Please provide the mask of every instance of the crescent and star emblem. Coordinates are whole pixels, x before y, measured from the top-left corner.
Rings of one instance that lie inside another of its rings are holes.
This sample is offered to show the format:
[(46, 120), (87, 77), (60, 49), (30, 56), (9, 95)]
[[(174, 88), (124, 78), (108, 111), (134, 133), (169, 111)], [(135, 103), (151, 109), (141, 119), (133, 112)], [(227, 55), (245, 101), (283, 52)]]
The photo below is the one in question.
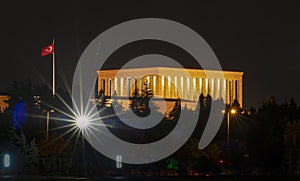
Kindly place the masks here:
[(48, 52), (52, 52), (53, 47), (52, 46), (48, 46), (45, 51)]

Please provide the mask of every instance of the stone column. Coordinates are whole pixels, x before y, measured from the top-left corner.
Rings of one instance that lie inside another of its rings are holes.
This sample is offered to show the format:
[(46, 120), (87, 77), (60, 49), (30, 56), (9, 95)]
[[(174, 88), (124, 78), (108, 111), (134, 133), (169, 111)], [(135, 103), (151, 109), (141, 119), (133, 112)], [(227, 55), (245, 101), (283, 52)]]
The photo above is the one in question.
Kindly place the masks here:
[(158, 79), (157, 82), (157, 90), (158, 96), (163, 97), (163, 93), (164, 89), (162, 83), (164, 82), (162, 80), (164, 76), (160, 75), (156, 78)]
[(124, 92), (124, 96), (128, 97), (128, 94), (130, 97), (130, 87), (129, 82), (130, 84), (130, 78), (129, 77), (125, 77), (127, 78), (123, 78), (125, 79), (124, 82), (124, 87), (125, 91)]
[(114, 85), (117, 96), (120, 96), (120, 79), (117, 77), (115, 77), (115, 80)]
[(105, 88), (104, 95), (108, 96), (108, 80), (109, 79), (105, 78)]
[(140, 92), (141, 90), (142, 85), (141, 78), (140, 77), (137, 77), (137, 85), (136, 90), (137, 88)]
[(193, 86), (192, 91), (192, 99), (193, 101), (197, 101), (197, 78), (193, 77), (192, 80), (192, 88)]
[(219, 99), (220, 97), (220, 79), (215, 79), (214, 84), (214, 99)]
[(120, 86), (119, 93), (120, 91), (120, 96), (124, 96), (124, 79), (122, 76), (119, 80), (120, 80), (119, 83), (120, 81)]
[(185, 77), (183, 77), (183, 99), (188, 99), (188, 95), (187, 90), (188, 92), (187, 85), (187, 78)]
[(145, 77), (140, 77), (140, 83), (141, 81), (139, 89), (142, 90), (143, 90), (144, 86), (145, 79), (143, 78)]
[(203, 90), (204, 90), (203, 87), (203, 82), (204, 82), (203, 78), (199, 78), (199, 97), (201, 93), (202, 94), (204, 95)]
[(171, 83), (171, 78), (172, 77), (168, 76), (166, 78), (166, 89), (165, 93), (167, 94), (165, 94), (166, 98), (170, 98)]
[(107, 80), (107, 96), (111, 96), (111, 80), (109, 77)]
[(130, 96), (132, 96), (134, 91), (135, 91), (135, 81), (134, 77), (130, 77)]
[(212, 84), (211, 79), (208, 79), (208, 93), (211, 97), (212, 95)]
[(180, 89), (179, 84), (179, 77), (174, 77), (175, 89), (175, 97), (176, 99), (179, 98), (180, 93), (179, 92)]
[(206, 78), (202, 78), (202, 92), (204, 96), (206, 96), (208, 92), (207, 91), (207, 79)]
[(201, 93), (200, 90), (200, 79), (202, 78), (196, 78), (196, 101), (197, 101)]
[(236, 88), (236, 80), (232, 80), (232, 101), (237, 98), (236, 93), (237, 93), (236, 90), (237, 86)]
[(194, 78), (192, 77), (191, 76), (189, 80), (190, 82), (190, 87), (189, 96), (189, 100), (193, 101), (194, 99), (194, 86), (195, 88), (194, 83)]
[(153, 95), (154, 94), (153, 85), (153, 75), (149, 75), (149, 86), (152, 91)]
[(216, 94), (217, 88), (216, 84), (217, 80), (218, 79), (211, 79), (212, 94), (212, 98), (213, 100), (216, 99), (216, 96), (217, 92)]
[(114, 82), (115, 78), (111, 78), (111, 97), (113, 94), (115, 89), (114, 86)]
[(226, 104), (230, 104), (231, 103), (230, 100), (231, 102), (230, 97), (230, 92), (229, 81), (230, 80), (226, 79)]
[(106, 78), (103, 78), (102, 80), (103, 84), (102, 86), (104, 86), (102, 88), (104, 92), (104, 95), (106, 95)]
[(223, 100), (224, 103), (226, 103), (226, 80), (224, 79), (220, 79), (220, 96)]
[(152, 77), (152, 85), (153, 95), (157, 95), (157, 89), (156, 91), (157, 84), (156, 80), (157, 82), (157, 77), (158, 76), (154, 75)]
[(185, 80), (185, 84), (184, 89), (186, 93), (186, 98), (184, 99), (190, 100), (190, 95), (191, 83), (189, 82), (191, 82), (189, 77), (186, 77)]
[(101, 79), (102, 78), (98, 77), (98, 87), (97, 94), (100, 92), (101, 88)]
[(242, 108), (243, 106), (243, 91), (242, 93), (243, 90), (242, 79), (241, 79), (237, 81), (238, 87), (238, 93), (237, 97), (238, 95), (238, 100)]
[(160, 93), (161, 97), (164, 97), (165, 95), (165, 84), (166, 84), (165, 80), (165, 76), (161, 76), (161, 80), (160, 78), (161, 84), (160, 82), (161, 90), (160, 88), (161, 92)]
[(175, 86), (174, 77), (172, 76), (169, 78), (171, 79), (170, 84), (170, 98), (174, 99), (175, 97)]

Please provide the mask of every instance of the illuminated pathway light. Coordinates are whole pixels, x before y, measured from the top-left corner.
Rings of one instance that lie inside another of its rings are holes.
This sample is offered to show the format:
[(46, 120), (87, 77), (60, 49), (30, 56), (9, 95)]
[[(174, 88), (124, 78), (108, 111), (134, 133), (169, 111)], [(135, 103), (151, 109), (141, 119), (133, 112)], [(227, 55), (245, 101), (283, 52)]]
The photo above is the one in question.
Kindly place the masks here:
[(6, 168), (10, 166), (10, 155), (8, 154), (4, 154), (4, 167)]
[(121, 155), (117, 155), (116, 158), (116, 168), (122, 168), (122, 156)]

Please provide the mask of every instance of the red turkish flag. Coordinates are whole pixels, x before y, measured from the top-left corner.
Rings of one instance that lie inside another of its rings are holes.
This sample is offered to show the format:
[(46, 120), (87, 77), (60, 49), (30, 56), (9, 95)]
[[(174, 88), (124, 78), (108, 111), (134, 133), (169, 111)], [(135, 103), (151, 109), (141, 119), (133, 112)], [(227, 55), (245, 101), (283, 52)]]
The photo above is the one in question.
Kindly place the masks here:
[(50, 45), (43, 48), (42, 47), (41, 56), (45, 56), (51, 54), (55, 53), (54, 52), (54, 44), (50, 44)]

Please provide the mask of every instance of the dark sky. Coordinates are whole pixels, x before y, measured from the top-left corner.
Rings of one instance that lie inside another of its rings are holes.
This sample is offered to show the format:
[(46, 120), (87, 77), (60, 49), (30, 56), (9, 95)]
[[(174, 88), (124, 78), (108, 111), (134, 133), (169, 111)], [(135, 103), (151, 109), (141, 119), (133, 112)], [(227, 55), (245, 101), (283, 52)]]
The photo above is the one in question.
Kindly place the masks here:
[[(0, 14), (1, 58), (0, 85), (0, 92), (5, 92), (14, 80), (26, 83), (30, 80), (34, 83), (40, 82), (44, 79), (51, 83), (51, 56), (40, 57), (41, 48), (51, 43), (51, 39), (54, 35), (56, 40), (57, 74), (57, 83), (61, 88), (62, 84), (61, 76), (65, 76), (70, 86), (75, 68), (81, 54), (90, 42), (97, 36), (110, 27), (129, 20), (140, 18), (163, 18), (173, 20), (188, 26), (200, 34), (209, 44), (218, 58), (224, 70), (236, 70), (244, 72), (244, 98), (246, 107), (251, 105), (258, 106), (267, 96), (275, 96), (279, 103), (293, 96), (300, 103), (300, 87), (299, 83), (300, 63), (300, 4), (295, 1), (240, 1), (202, 1), (195, 4), (184, 0), (180, 3), (172, 1), (163, 4), (158, 1), (150, 2), (134, 1), (106, 3), (102, 1), (19, 1), (2, 2)], [(134, 45), (125, 47), (111, 59), (112, 64), (107, 64), (107, 68), (114, 67), (122, 59), (126, 60), (140, 54), (159, 51), (154, 48), (157, 42), (144, 42), (144, 46), (138, 46)], [(194, 67), (193, 62), (186, 62), (186, 67)], [(185, 57), (178, 54), (178, 60)], [(172, 55), (172, 47), (169, 51)], [(173, 56), (177, 54), (174, 50)]]

